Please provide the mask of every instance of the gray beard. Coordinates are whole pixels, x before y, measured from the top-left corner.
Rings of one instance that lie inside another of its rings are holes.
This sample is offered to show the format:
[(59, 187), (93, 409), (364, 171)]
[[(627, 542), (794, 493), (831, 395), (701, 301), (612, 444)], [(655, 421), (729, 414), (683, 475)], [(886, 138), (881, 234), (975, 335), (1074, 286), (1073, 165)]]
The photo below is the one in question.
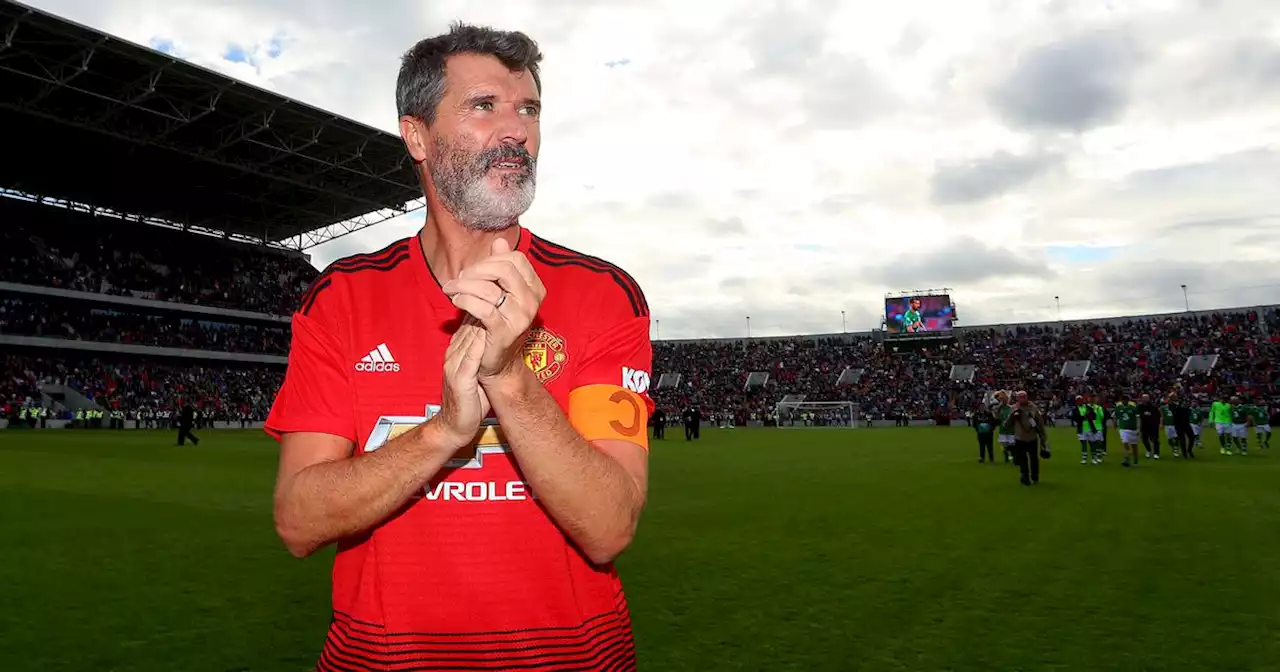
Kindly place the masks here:
[(499, 231), (514, 225), (519, 217), (531, 207), (536, 192), (536, 165), (532, 158), (525, 155), (528, 167), (528, 172), (504, 175), (500, 187), (494, 190), (487, 183), (489, 166), (504, 153), (501, 149), (489, 150), (475, 154), (438, 138), (436, 142), (436, 160), (429, 165), (430, 176), (442, 204), (465, 228), (477, 231)]

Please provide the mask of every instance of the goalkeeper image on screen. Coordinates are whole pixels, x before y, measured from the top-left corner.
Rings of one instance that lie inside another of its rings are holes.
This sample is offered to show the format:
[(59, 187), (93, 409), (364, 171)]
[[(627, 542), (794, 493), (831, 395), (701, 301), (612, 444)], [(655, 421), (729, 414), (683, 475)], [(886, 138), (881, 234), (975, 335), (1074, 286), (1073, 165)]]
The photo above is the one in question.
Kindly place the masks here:
[(908, 333), (914, 333), (926, 331), (920, 311), (921, 307), (921, 302), (919, 298), (911, 298), (908, 303), (909, 309), (904, 313), (903, 318), (904, 331)]

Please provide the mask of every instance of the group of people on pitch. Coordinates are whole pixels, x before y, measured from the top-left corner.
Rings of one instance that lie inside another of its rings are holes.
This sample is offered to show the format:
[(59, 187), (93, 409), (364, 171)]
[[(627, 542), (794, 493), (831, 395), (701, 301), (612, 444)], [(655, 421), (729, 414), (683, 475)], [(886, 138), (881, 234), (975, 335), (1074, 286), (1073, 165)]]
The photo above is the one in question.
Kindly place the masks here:
[[(1175, 457), (1195, 459), (1194, 449), (1201, 446), (1201, 426), (1207, 418), (1217, 430), (1222, 455), (1247, 454), (1249, 427), (1253, 427), (1258, 446), (1269, 449), (1273, 426), (1280, 426), (1280, 407), (1269, 412), (1268, 406), (1244, 402), (1239, 396), (1221, 397), (1206, 409), (1181, 402), (1177, 393), (1172, 393), (1158, 407), (1146, 393), (1136, 401), (1121, 392), (1112, 408), (1105, 408), (1099, 395), (1077, 395), (1069, 416), (1081, 445), (1081, 465), (1101, 464), (1107, 453), (1107, 426), (1109, 422), (1118, 429), (1124, 452), (1123, 467), (1138, 466), (1140, 445), (1148, 459), (1160, 459), (1160, 428), (1164, 427), (1165, 438)], [(992, 435), (998, 430), (1006, 462), (1014, 462), (1023, 468), (1023, 480), (1038, 481), (1038, 461), (1028, 455), (1028, 447), (1019, 442), (1040, 440), (1040, 454), (1047, 458), (1049, 453), (1043, 428), (1047, 421), (1037, 408), (1027, 400), (1025, 392), (998, 391), (993, 395), (992, 408), (980, 410), (973, 419), (978, 432), (981, 462), (994, 461)]]
[(991, 406), (978, 409), (972, 420), (978, 434), (980, 453), (979, 462), (995, 462), (992, 438), (997, 432), (1004, 451), (1005, 462), (1015, 462), (1020, 470), (1022, 485), (1032, 485), (1039, 482), (1039, 462), (1041, 458), (1047, 459), (1051, 456), (1046, 427), (1048, 420), (1043, 412), (1031, 401), (1026, 391), (1011, 392), (1002, 390), (994, 393)]
[(1165, 438), (1175, 457), (1195, 459), (1195, 449), (1202, 446), (1201, 427), (1207, 418), (1217, 431), (1220, 451), (1222, 455), (1248, 454), (1248, 427), (1253, 427), (1259, 447), (1269, 449), (1272, 425), (1280, 425), (1280, 412), (1269, 414), (1266, 406), (1242, 401), (1240, 396), (1220, 397), (1207, 409), (1183, 402), (1176, 392), (1168, 395), (1164, 403), (1158, 406), (1152, 402), (1150, 395), (1144, 393), (1136, 402), (1121, 392), (1113, 409), (1104, 409), (1097, 394), (1090, 399), (1078, 395), (1070, 417), (1081, 443), (1082, 464), (1100, 464), (1107, 453), (1106, 423), (1111, 420), (1118, 430), (1124, 452), (1123, 467), (1137, 466), (1139, 459), (1139, 445), (1143, 446), (1148, 459), (1160, 459), (1159, 427), (1164, 427)]

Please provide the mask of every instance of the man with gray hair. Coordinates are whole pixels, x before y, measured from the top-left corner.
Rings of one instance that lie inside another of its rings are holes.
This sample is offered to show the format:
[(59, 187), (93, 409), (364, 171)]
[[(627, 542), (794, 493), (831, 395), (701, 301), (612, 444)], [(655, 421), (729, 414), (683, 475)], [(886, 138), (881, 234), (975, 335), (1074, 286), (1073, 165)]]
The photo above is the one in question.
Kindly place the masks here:
[(627, 602), (612, 561), (631, 543), (646, 499), (651, 351), (648, 305), (636, 281), (614, 265), (545, 241), (517, 221), (533, 202), (542, 105), (538, 46), (525, 34), (456, 24), (449, 33), (418, 42), (403, 58), (396, 89), (400, 135), (424, 186), (429, 216), (420, 232), (376, 252), (338, 260), (317, 278), (294, 313), (289, 368), (265, 427), (281, 448), (274, 503), (276, 530), (287, 548), (300, 558), (332, 543), (338, 546), (332, 574), (332, 618), (318, 669), (634, 669), (636, 663)]
[(1038, 407), (1030, 401), (1026, 391), (1017, 391), (1015, 398), (1015, 404), (1004, 424), (1007, 431), (1014, 436), (1013, 452), (1015, 460), (1020, 470), (1020, 480), (1023, 485), (1031, 485), (1039, 482), (1040, 452), (1042, 445), (1046, 458), (1049, 450), (1044, 416)]

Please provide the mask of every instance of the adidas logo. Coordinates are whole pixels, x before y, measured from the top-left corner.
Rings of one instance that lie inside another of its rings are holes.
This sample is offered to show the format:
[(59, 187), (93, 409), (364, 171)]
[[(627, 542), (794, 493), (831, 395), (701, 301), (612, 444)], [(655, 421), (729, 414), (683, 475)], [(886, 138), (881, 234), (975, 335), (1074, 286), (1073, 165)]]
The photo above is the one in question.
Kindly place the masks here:
[(400, 365), (395, 360), (384, 342), (372, 350), (356, 364), (356, 372), (400, 372)]

